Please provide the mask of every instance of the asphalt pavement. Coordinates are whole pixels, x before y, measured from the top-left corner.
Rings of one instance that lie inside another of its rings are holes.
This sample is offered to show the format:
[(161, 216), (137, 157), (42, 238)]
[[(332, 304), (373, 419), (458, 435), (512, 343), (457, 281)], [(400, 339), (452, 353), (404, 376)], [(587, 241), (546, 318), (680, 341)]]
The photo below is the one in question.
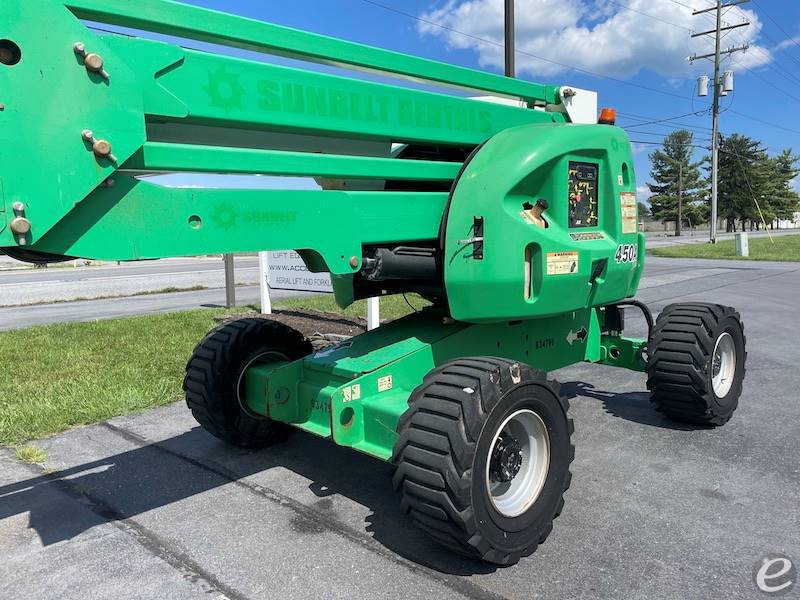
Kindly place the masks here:
[[(784, 553), (800, 563), (800, 411), (796, 388), (800, 353), (794, 335), (800, 291), (800, 265), (649, 258), (639, 297), (657, 311), (672, 301), (704, 300), (734, 305), (741, 311), (750, 352), (741, 406), (728, 424), (715, 430), (673, 424), (650, 408), (642, 374), (582, 363), (553, 373), (571, 400), (577, 451), (565, 508), (547, 542), (513, 568), (497, 568), (460, 558), (431, 543), (404, 519), (390, 481), (391, 466), (299, 431), (286, 443), (255, 453), (227, 447), (199, 428), (181, 403), (94, 426), (79, 428), (37, 443), (49, 453), (44, 467), (19, 464), (8, 449), (0, 453), (0, 598), (227, 598), (238, 600), (273, 598), (469, 598), (477, 600), (555, 598), (759, 598), (752, 576), (755, 564), (767, 553)], [(642, 319), (627, 319), (634, 334), (643, 332)], [(784, 597), (798, 597), (797, 587)]]
[[(224, 275), (222, 261), (218, 258), (194, 258), (190, 259), (170, 259), (74, 268), (68, 265), (39, 269), (0, 270), (0, 330), (23, 328), (29, 326), (71, 321), (87, 321), (219, 306), (225, 306)], [(260, 303), (258, 261), (256, 257), (242, 256), (235, 260), (236, 298), (238, 305)], [(272, 289), (271, 296), (275, 301), (298, 293)], [(200, 285), (205, 289), (156, 293), (167, 288), (189, 289)]]
[[(671, 233), (660, 233), (652, 232), (647, 234), (647, 247), (652, 248), (682, 244), (708, 243), (709, 239), (709, 230), (684, 230), (681, 236), (675, 236)], [(747, 231), (749, 238), (773, 237), (778, 237), (786, 235), (796, 235), (800, 233), (799, 229), (781, 229), (783, 230), (761, 231)], [(734, 239), (735, 233), (729, 233), (722, 231), (717, 234), (717, 241), (722, 241)]]
[[(225, 306), (225, 289), (209, 289), (183, 292), (176, 292), (97, 300), (84, 300), (41, 305), (29, 305), (0, 308), (0, 330), (15, 329), (62, 322), (103, 320), (130, 316)], [(235, 288), (237, 305), (258, 304), (260, 300), (260, 291), (258, 286), (244, 286)], [(274, 300), (297, 295), (297, 293), (278, 290), (273, 290), (270, 297)]]
[[(20, 269), (22, 264), (0, 254), (0, 330), (68, 321), (85, 321), (191, 309), (207, 306), (218, 306), (224, 303), (224, 274), (221, 260), (217, 257), (168, 259), (117, 264), (111, 263), (74, 268), (71, 262), (43, 269)], [(257, 284), (259, 276), (257, 256), (237, 256), (236, 261), (237, 300), (244, 304), (258, 303), (259, 299)], [(647, 248), (708, 242), (708, 231), (690, 231), (679, 237), (650, 233), (647, 238)], [(181, 292), (157, 293), (167, 288), (186, 290), (198, 286), (205, 289)], [(774, 236), (798, 234), (798, 230), (780, 230), (769, 233)], [(272, 299), (279, 299), (293, 294), (282, 291), (272, 291)], [(753, 237), (762, 237), (768, 234), (763, 232), (748, 232)], [(729, 239), (734, 235), (719, 233), (719, 240)]]
[[(157, 292), (168, 288), (177, 289), (187, 289), (197, 287), (216, 289), (224, 288), (225, 283), (223, 262), (219, 257), (205, 258), (166, 259), (123, 263), (106, 263), (101, 265), (72, 267), (72, 262), (56, 264), (47, 268), (6, 270), (0, 271), (0, 306), (23, 305), (112, 296), (122, 297), (145, 293)], [(235, 259), (236, 284), (257, 284), (259, 280), (258, 258), (249, 256), (242, 256)]]

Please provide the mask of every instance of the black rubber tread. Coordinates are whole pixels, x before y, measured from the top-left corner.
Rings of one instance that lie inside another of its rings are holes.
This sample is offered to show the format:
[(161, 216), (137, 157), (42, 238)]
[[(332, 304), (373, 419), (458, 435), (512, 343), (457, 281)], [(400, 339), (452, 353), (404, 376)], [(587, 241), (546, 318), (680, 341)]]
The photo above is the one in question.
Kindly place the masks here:
[(187, 364), (183, 386), (186, 402), (194, 417), (203, 428), (216, 437), (238, 447), (259, 448), (283, 439), (291, 429), (283, 424), (264, 418), (258, 418), (247, 413), (240, 405), (236, 392), (239, 376), (244, 367), (255, 354), (268, 350), (275, 350), (294, 360), (310, 354), (313, 350), (311, 343), (298, 331), (281, 323), (267, 319), (249, 317), (223, 323), (210, 332), (199, 342)]
[[(503, 395), (519, 383), (535, 382), (548, 389), (559, 400), (565, 415), (569, 407), (569, 400), (560, 396), (560, 385), (554, 381), (548, 381), (545, 373), (506, 359), (490, 357), (456, 359), (431, 371), (409, 397), (409, 408), (400, 419), (398, 426), (399, 439), (394, 447), (392, 462), (397, 466), (392, 483), (402, 494), (401, 506), (416, 525), (443, 546), (460, 554), (501, 565), (515, 564), (521, 557), (531, 554), (548, 536), (552, 528), (552, 519), (529, 546), (514, 553), (497, 551), (481, 533), (472, 508), (472, 467), (480, 434), (490, 412)], [(570, 442), (566, 476), (554, 519), (559, 515), (563, 506), (563, 493), (569, 486), (571, 478), (568, 468), (574, 457), (574, 447)], [(572, 419), (566, 419), (570, 438), (575, 428)]]
[(741, 363), (737, 352), (737, 370), (732, 388), (721, 403), (714, 393), (710, 378), (711, 358), (717, 338), (725, 327), (738, 327), (742, 351), (747, 345), (739, 313), (732, 307), (708, 303), (677, 303), (666, 306), (658, 316), (653, 335), (648, 347), (647, 382), (651, 401), (659, 411), (675, 420), (694, 424), (720, 426), (728, 421), (737, 407), (745, 371), (746, 350), (741, 357)]

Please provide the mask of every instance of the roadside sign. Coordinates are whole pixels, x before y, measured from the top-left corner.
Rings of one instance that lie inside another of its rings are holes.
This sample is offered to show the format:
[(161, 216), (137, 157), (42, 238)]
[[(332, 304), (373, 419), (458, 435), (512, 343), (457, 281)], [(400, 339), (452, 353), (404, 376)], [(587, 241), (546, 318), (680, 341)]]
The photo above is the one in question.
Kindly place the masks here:
[(266, 251), (267, 275), (267, 282), (270, 288), (274, 289), (329, 293), (333, 291), (329, 273), (313, 273), (309, 271), (298, 253), (290, 250), (288, 251)]
[[(269, 293), (270, 289), (324, 293), (333, 293), (330, 273), (313, 273), (308, 270), (300, 255), (296, 252), (289, 250), (287, 251), (264, 251), (259, 253), (261, 299), (261, 309), (263, 314), (272, 314), (272, 305)], [(379, 306), (379, 297), (367, 299), (367, 325), (369, 330), (376, 328), (380, 325)]]

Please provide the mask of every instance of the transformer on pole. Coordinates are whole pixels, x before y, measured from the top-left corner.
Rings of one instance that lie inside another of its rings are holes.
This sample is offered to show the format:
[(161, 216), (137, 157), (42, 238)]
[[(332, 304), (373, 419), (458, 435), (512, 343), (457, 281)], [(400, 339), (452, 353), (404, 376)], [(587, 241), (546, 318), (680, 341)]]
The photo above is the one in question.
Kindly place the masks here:
[[(718, 167), (719, 139), (719, 98), (733, 90), (733, 71), (726, 70), (722, 78), (720, 74), (720, 61), (722, 55), (730, 55), (736, 52), (747, 50), (748, 45), (721, 50), (721, 42), (722, 32), (750, 25), (747, 21), (731, 25), (722, 26), (722, 10), (749, 2), (749, 0), (735, 0), (723, 4), (720, 0), (716, 0), (713, 7), (692, 12), (694, 16), (711, 12), (715, 12), (716, 25), (714, 29), (704, 31), (693, 34), (692, 38), (714, 34), (715, 44), (714, 52), (698, 56), (696, 54), (689, 57), (690, 61), (707, 58), (714, 60), (712, 120), (712, 154), (711, 177), (711, 202), (710, 243), (716, 243), (717, 229)], [(708, 95), (708, 77), (704, 75), (698, 79), (698, 95), (702, 97)]]

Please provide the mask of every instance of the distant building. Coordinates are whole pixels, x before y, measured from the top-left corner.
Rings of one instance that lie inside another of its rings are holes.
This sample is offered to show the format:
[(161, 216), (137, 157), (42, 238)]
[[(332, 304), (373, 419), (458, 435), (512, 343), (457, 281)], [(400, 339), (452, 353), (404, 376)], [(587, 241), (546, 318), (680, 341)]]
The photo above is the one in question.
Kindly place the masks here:
[(800, 212), (795, 212), (792, 219), (782, 219), (776, 221), (776, 228), (781, 229), (800, 228)]

